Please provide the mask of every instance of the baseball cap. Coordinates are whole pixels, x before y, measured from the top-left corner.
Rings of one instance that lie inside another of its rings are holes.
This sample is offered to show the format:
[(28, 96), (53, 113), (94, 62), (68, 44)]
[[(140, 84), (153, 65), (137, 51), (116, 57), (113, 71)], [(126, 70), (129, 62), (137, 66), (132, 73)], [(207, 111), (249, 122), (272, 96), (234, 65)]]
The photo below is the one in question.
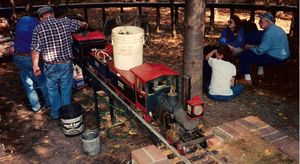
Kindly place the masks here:
[(261, 19), (266, 19), (272, 22), (275, 22), (275, 20), (273, 16), (270, 12), (265, 12), (267, 13), (264, 13), (261, 15), (260, 16)]
[(50, 12), (53, 13), (54, 11), (52, 7), (48, 6), (46, 6), (39, 8), (37, 11), (37, 13), (39, 17), (46, 13)]

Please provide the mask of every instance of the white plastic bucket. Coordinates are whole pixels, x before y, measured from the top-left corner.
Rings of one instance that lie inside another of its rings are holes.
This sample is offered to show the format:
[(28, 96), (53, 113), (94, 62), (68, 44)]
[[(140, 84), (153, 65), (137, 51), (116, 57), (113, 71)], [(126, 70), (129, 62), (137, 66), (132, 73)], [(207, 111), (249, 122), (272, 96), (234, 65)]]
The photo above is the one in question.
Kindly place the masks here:
[(142, 28), (134, 26), (121, 26), (114, 28), (112, 31), (112, 37), (113, 51), (114, 63), (115, 67), (121, 70), (128, 70), (143, 63), (143, 51), (144, 35), (144, 31)]

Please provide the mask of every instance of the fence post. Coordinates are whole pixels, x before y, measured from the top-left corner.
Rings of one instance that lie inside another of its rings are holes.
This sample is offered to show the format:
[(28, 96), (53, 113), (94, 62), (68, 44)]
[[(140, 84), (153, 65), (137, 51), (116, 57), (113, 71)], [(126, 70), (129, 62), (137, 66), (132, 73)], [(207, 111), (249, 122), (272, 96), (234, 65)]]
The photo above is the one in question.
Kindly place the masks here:
[(231, 18), (234, 14), (235, 13), (235, 9), (231, 7), (230, 10), (230, 16)]
[(88, 8), (84, 7), (84, 11), (85, 21), (88, 22), (88, 16), (87, 9)]
[(289, 35), (292, 36), (296, 36), (296, 38), (299, 34), (299, 16), (298, 12), (294, 12), (293, 15), (293, 16), (290, 28)]
[(142, 15), (142, 7), (140, 5), (138, 8), (138, 14), (141, 15)]
[(159, 32), (160, 30), (160, 8), (158, 7), (156, 7), (156, 32)]
[(271, 12), (274, 17), (276, 23), (276, 13), (278, 13), (274, 10), (271, 11)]
[(214, 31), (214, 18), (215, 12), (214, 11), (214, 7), (211, 7), (210, 10), (210, 29), (209, 29), (211, 32)]
[(178, 14), (179, 16), (178, 9), (179, 7), (176, 6), (175, 9), (175, 24), (179, 23), (178, 22), (178, 16), (179, 18)]
[[(102, 7), (102, 22), (105, 23), (106, 21), (106, 14), (105, 9), (106, 8)], [(104, 25), (104, 24), (103, 23), (103, 25)]]
[(171, 23), (172, 33), (172, 37), (175, 38), (177, 34), (176, 33), (176, 28), (174, 18), (175, 20), (174, 13), (174, 0), (170, 0), (171, 5), (170, 3), (171, 17)]
[(250, 21), (254, 22), (255, 20), (255, 11), (253, 10), (251, 10), (250, 15)]

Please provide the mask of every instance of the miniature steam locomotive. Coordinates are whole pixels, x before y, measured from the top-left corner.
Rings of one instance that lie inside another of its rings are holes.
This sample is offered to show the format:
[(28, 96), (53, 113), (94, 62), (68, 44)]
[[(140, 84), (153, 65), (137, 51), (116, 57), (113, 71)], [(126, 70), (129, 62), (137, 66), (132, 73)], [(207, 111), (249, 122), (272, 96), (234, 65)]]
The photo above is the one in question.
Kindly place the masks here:
[(178, 144), (196, 140), (200, 137), (202, 137), (200, 123), (204, 113), (203, 102), (200, 97), (196, 96), (186, 102), (186, 108), (178, 101), (179, 79), (179, 75), (177, 72), (162, 64), (148, 63), (144, 63), (128, 70), (123, 70), (117, 69), (114, 65), (112, 54), (112, 46), (106, 40), (104, 35), (98, 31), (94, 31), (82, 36), (80, 33), (73, 35), (74, 45), (74, 53), (76, 60), (80, 62), (82, 67), (88, 67), (94, 70), (99, 77), (109, 86), (129, 105), (141, 112), (146, 122), (157, 121), (165, 130), (165, 135), (169, 143), (178, 146), (182, 153), (184, 153), (184, 148)]

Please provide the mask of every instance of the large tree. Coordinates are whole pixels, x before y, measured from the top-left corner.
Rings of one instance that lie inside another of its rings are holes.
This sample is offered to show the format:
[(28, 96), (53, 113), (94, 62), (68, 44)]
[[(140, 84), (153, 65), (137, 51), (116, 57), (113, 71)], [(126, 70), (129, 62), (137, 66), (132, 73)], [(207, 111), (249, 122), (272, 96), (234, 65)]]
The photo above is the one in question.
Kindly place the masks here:
[(202, 79), (203, 72), (202, 74), (203, 64), (203, 51), (204, 39), (205, 17), (205, 1), (201, 0), (186, 0), (185, 15), (185, 19), (184, 42), (184, 54), (183, 58), (184, 66), (184, 74), (191, 77), (191, 97), (198, 95), (202, 96), (202, 85), (203, 77)]

